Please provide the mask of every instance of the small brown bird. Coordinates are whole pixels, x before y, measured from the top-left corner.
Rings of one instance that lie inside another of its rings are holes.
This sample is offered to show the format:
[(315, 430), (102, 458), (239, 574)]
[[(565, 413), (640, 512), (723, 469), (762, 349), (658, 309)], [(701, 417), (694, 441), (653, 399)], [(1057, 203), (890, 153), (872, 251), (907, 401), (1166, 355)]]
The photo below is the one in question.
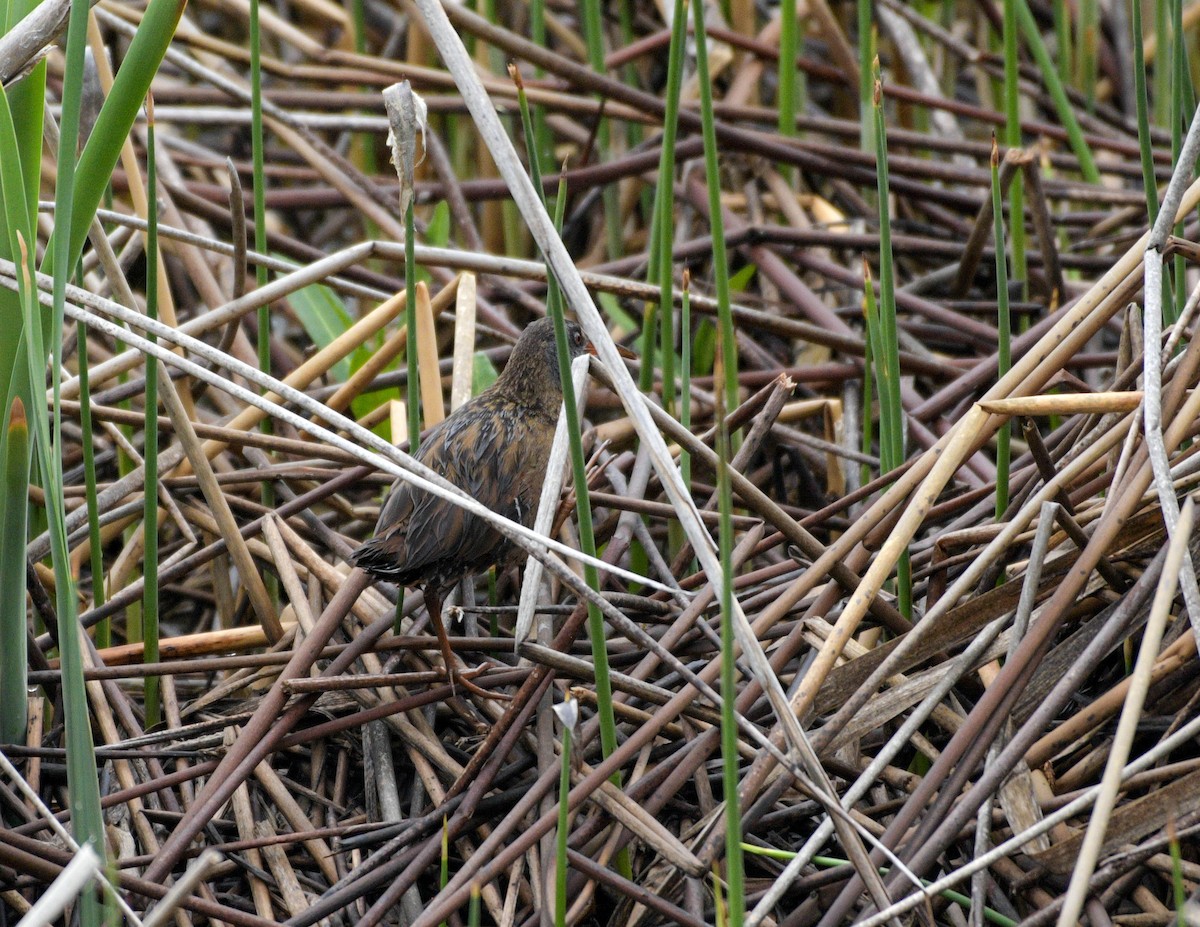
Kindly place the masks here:
[[(545, 476), (562, 397), (554, 328), (550, 317), (530, 323), (514, 347), (508, 363), (494, 384), (433, 428), (422, 443), (415, 458), (498, 514), (529, 527), (533, 521)], [(351, 562), (373, 576), (405, 586), (423, 586), (424, 598), (452, 686), (457, 678), (473, 692), (488, 694), (457, 675), (440, 610), (444, 595), (463, 578), (512, 561), (520, 550), (484, 521), (452, 503), (398, 480), (392, 487), (378, 519), (375, 536), (352, 553)], [(565, 323), (570, 357), (595, 352), (576, 322)]]

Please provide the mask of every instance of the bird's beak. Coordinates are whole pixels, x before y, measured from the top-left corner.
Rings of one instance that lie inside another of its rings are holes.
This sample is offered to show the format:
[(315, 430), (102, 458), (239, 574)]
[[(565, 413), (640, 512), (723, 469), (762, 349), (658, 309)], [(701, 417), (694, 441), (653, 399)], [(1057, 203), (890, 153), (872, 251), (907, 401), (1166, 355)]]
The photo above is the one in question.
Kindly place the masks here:
[[(627, 359), (636, 360), (639, 356), (629, 349), (619, 344), (614, 344), (615, 348), (620, 356)], [(589, 342), (585, 348), (585, 352), (594, 356), (598, 356), (598, 352), (594, 344)]]

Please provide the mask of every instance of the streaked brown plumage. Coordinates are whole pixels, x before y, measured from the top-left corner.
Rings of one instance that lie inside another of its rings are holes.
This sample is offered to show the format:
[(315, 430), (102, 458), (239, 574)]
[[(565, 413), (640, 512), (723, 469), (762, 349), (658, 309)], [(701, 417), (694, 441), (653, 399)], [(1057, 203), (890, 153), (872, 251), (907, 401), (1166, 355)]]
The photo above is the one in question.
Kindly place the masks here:
[[(427, 434), (415, 458), (497, 513), (527, 526), (532, 524), (544, 479), (562, 397), (552, 320), (544, 318), (529, 325), (517, 343), (503, 372), (491, 387), (462, 406)], [(375, 536), (352, 553), (352, 562), (373, 576), (405, 586), (420, 585), (453, 682), (452, 656), (441, 619), (441, 599), (459, 580), (495, 565), (507, 565), (517, 552), (511, 543), (481, 519), (448, 501), (416, 489), (398, 479), (381, 511)], [(569, 355), (576, 358), (591, 348), (577, 323), (567, 322)]]

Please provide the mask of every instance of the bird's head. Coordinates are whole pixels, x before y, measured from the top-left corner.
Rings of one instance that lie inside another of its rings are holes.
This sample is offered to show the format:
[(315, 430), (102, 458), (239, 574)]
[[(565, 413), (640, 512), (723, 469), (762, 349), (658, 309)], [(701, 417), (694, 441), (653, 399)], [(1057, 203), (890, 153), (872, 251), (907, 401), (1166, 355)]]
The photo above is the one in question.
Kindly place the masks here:
[[(528, 325), (515, 346), (496, 386), (520, 402), (553, 408), (555, 415), (562, 396), (557, 349), (553, 320), (546, 316)], [(586, 353), (595, 354), (595, 349), (577, 322), (565, 321), (568, 355), (572, 360)]]

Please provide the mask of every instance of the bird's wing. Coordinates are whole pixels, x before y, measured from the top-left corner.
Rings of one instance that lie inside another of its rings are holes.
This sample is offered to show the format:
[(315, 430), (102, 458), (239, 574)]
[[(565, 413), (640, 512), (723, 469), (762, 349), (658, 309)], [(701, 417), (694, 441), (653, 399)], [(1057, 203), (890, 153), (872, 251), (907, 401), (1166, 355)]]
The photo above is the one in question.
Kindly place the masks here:
[[(431, 432), (417, 454), (417, 458), (497, 514), (527, 525), (531, 523), (545, 473), (553, 423), (508, 406), (504, 401), (485, 393)], [(422, 581), (447, 582), (507, 558), (508, 547), (496, 531), (482, 520), (454, 503), (397, 481), (380, 514), (376, 537), (362, 547), (357, 564), (406, 585)]]
[[(445, 443), (439, 455), (440, 470), (447, 480), (462, 489), (481, 504), (506, 517), (513, 515), (507, 478), (494, 466), (512, 435), (502, 419), (492, 416), (464, 417), (445, 430)], [(422, 493), (415, 504), (410, 524), (428, 526), (428, 530), (409, 532), (408, 551), (410, 562), (427, 562), (442, 559), (461, 564), (463, 569), (486, 558), (499, 542), (495, 532), (481, 519), (445, 499)]]
[[(408, 528), (418, 502), (427, 495), (405, 480), (396, 479), (389, 490), (378, 517), (374, 535), (354, 552), (351, 559), (357, 565), (378, 576), (387, 577), (403, 584), (418, 580), (423, 564), (411, 564), (407, 541)], [(429, 432), (416, 455), (417, 460), (427, 465), (436, 464), (437, 450), (445, 441), (446, 422)]]

